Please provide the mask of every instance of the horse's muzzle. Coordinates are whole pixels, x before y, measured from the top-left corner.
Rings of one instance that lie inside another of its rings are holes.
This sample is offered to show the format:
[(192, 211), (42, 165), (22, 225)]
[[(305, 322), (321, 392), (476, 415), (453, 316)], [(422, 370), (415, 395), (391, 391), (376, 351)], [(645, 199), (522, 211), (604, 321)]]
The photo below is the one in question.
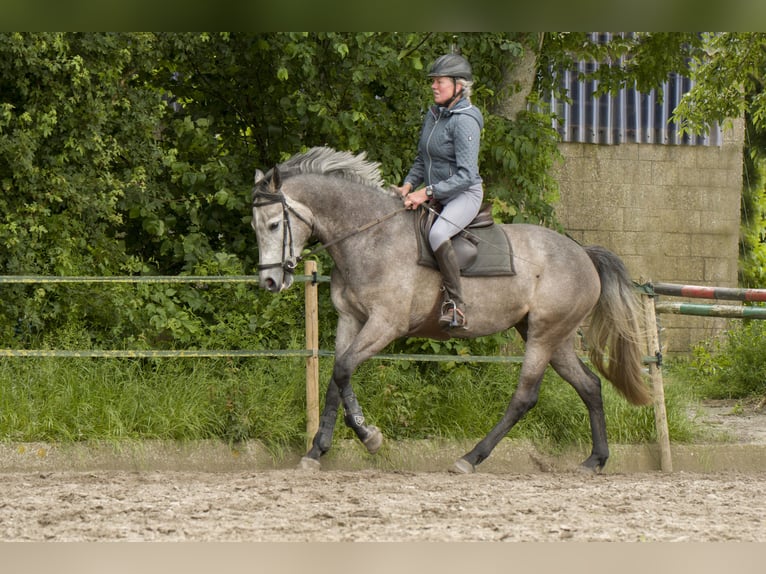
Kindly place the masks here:
[(259, 287), (273, 293), (277, 293), (290, 287), (294, 281), (294, 272), (297, 266), (295, 261), (289, 260), (282, 263), (275, 263), (259, 265)]
[(290, 287), (294, 281), (294, 275), (291, 273), (286, 273), (279, 271), (281, 272), (269, 273), (261, 273), (259, 284), (261, 288), (273, 293), (277, 293)]

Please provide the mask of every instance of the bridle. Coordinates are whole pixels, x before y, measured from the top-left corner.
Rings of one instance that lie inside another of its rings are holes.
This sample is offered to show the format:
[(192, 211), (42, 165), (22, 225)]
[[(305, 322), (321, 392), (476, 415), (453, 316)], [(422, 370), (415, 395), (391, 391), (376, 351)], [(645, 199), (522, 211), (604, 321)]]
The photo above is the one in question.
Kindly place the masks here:
[(255, 208), (278, 203), (282, 205), (282, 226), (283, 230), (282, 251), (282, 258), (280, 262), (261, 264), (257, 266), (258, 270), (280, 268), (286, 273), (293, 274), (299, 263), (306, 258), (322, 251), (337, 243), (377, 225), (406, 210), (407, 208), (401, 207), (375, 220), (361, 226), (344, 235), (326, 243), (319, 245), (303, 255), (295, 256), (293, 244), (293, 234), (289, 214), (294, 214), (298, 219), (309, 227), (312, 237), (314, 232), (314, 225), (287, 203), (286, 198), (280, 191), (271, 192), (256, 190), (253, 195), (252, 207)]
[(255, 208), (278, 203), (282, 205), (282, 227), (283, 231), (282, 246), (282, 253), (280, 262), (262, 264), (257, 265), (258, 270), (277, 268), (282, 268), (285, 273), (293, 274), (302, 257), (296, 257), (294, 252), (293, 241), (293, 233), (289, 213), (293, 213), (297, 218), (309, 227), (313, 235), (313, 224), (287, 203), (286, 197), (280, 192), (270, 192), (255, 190), (253, 197), (252, 207)]

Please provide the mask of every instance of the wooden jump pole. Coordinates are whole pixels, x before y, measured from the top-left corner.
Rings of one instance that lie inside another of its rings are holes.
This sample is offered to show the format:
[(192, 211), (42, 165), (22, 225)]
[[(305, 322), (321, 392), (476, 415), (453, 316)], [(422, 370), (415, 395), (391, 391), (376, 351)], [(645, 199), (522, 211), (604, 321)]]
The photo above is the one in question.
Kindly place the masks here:
[(731, 288), (663, 283), (650, 284), (653, 292), (658, 295), (667, 295), (681, 297), (709, 299), (750, 301), (752, 302), (757, 301), (766, 302), (766, 289)]
[(646, 346), (647, 354), (651, 357), (656, 357), (657, 361), (649, 363), (648, 368), (653, 390), (654, 412), (657, 438), (660, 454), (660, 467), (662, 472), (672, 472), (672, 457), (670, 447), (669, 433), (664, 392), (664, 385), (661, 370), (661, 353), (654, 304), (654, 297), (646, 296), (643, 301), (646, 338)]
[(736, 318), (751, 319), (766, 319), (766, 307), (759, 307), (728, 305), (714, 305), (698, 304), (678, 302), (657, 302), (655, 311), (658, 313), (664, 313), (712, 317)]
[[(305, 282), (305, 314), (306, 348), (311, 354), (306, 357), (306, 410), (307, 416), (306, 423), (307, 449), (311, 449), (311, 443), (319, 428), (319, 340), (318, 317), (318, 285), (317, 280)], [(305, 265), (305, 275), (316, 277), (317, 267), (316, 261), (306, 260)]]

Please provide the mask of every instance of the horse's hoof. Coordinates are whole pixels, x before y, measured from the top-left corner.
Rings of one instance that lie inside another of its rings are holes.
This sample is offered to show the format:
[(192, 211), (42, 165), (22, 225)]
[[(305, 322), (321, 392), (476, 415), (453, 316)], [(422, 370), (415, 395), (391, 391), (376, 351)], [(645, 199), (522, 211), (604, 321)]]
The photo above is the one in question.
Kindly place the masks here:
[(600, 474), (606, 462), (606, 457), (600, 457), (592, 454), (589, 458), (582, 462), (578, 468), (579, 472), (584, 474), (588, 474), (595, 475)]
[(301, 458), (301, 459), (299, 464), (297, 468), (299, 470), (315, 472), (321, 470), (321, 465), (320, 461), (306, 456)]
[(379, 450), (382, 445), (383, 441), (383, 436), (379, 429), (374, 426), (368, 427), (369, 434), (363, 443), (367, 449), (369, 454), (375, 454)]
[(475, 466), (467, 461), (463, 458), (456, 461), (453, 465), (449, 472), (460, 474), (471, 474), (475, 472)]
[(583, 464), (582, 464), (577, 467), (577, 472), (582, 475), (589, 476), (593, 476), (597, 475), (601, 473), (602, 467), (596, 466), (595, 467)]

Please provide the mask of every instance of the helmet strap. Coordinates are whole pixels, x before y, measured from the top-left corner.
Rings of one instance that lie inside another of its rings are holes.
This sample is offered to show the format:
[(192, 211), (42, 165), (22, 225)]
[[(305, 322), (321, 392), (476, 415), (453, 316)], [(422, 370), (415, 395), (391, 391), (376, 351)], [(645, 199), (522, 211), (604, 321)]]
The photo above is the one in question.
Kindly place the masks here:
[(458, 93), (457, 86), (457, 81), (455, 77), (452, 77), (453, 87), (453, 91), (454, 95), (447, 101), (444, 107), (448, 109), (452, 107), (452, 106), (459, 98), (462, 94), (462, 90)]

